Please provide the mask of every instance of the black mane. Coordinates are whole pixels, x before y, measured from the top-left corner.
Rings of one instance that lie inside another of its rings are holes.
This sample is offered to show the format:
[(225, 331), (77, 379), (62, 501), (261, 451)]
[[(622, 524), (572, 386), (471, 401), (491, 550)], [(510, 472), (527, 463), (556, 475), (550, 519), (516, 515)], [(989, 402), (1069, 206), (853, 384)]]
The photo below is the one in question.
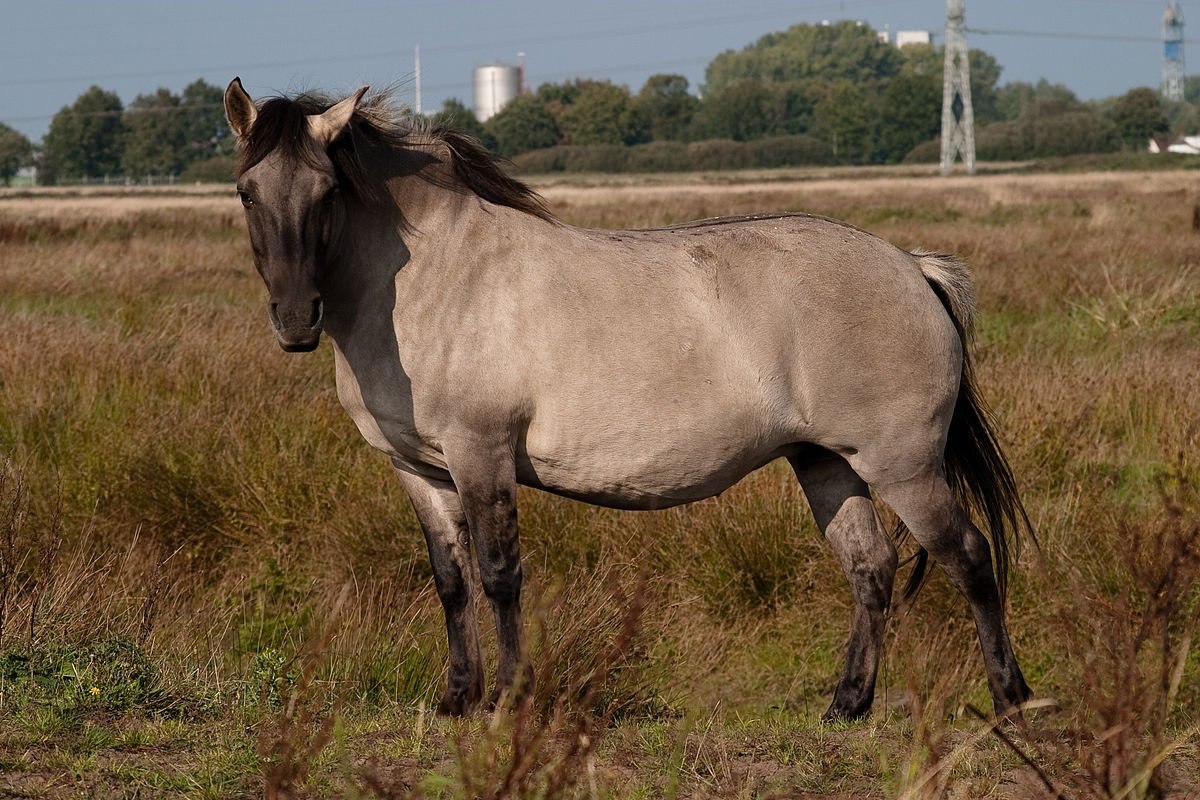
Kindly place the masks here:
[[(417, 149), (425, 153), (447, 152), (454, 181), (448, 181), (434, 170), (417, 170), (416, 175), (445, 188), (469, 190), (483, 199), (551, 221), (556, 221), (540, 196), (527, 185), (505, 173), (500, 159), (470, 135), (445, 127), (431, 127), (402, 114), (391, 104), (387, 92), (365, 98), (353, 114), (347, 131), (329, 146), (327, 153), (341, 181), (365, 201), (382, 202), (392, 199), (385, 183), (386, 174), (377, 168), (377, 159), (400, 156)], [(321, 95), (303, 94), (292, 97), (273, 97), (262, 103), (250, 132), (242, 143), (234, 174), (239, 176), (278, 149), (285, 158), (319, 166), (323, 155), (307, 132), (307, 117), (327, 110), (334, 103)]]

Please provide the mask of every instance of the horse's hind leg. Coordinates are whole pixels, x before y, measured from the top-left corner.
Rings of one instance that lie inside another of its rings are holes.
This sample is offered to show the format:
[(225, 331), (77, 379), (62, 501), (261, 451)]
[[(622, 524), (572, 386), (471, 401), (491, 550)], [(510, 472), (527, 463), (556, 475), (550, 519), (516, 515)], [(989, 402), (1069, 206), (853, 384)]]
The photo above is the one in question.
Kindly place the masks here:
[(997, 714), (1006, 714), (1032, 696), (1015, 657), (1004, 622), (1004, 611), (993, 570), (991, 548), (987, 540), (971, 521), (967, 512), (956, 499), (940, 470), (931, 472), (896, 484), (875, 487), (883, 500), (889, 504), (911, 531), (913, 536), (945, 571), (953, 584), (967, 599), (975, 621), (990, 689)]
[(477, 582), (475, 578), (468, 523), (458, 494), (453, 484), (424, 478), (398, 469), (397, 473), (412, 502), (425, 536), (437, 591), (444, 609), (449, 649), (448, 686), (437, 708), (438, 714), (459, 716), (471, 711), (482, 699), (484, 683), (475, 601)]
[(854, 609), (845, 668), (829, 708), (824, 715), (825, 721), (866, 717), (871, 708), (886, 622), (897, 564), (897, 553), (891, 538), (884, 533), (871, 500), (867, 485), (841, 457), (830, 453), (811, 463), (798, 458), (790, 459), (818, 524), (834, 551), (850, 583), (854, 599)]

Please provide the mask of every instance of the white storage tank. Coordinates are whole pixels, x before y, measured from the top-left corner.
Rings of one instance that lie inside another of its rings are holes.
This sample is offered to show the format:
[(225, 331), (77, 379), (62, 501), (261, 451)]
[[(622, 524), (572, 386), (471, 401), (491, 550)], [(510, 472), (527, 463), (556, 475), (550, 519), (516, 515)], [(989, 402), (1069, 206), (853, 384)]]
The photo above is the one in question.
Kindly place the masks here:
[(510, 101), (519, 95), (521, 90), (522, 66), (492, 64), (475, 68), (473, 81), (474, 89), (474, 112), (479, 122), (484, 122), (499, 111)]

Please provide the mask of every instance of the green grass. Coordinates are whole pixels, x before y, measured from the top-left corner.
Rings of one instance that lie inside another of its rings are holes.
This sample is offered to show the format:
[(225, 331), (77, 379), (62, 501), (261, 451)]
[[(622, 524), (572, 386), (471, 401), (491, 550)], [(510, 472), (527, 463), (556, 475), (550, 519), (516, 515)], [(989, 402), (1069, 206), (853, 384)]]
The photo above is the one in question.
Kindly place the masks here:
[[(665, 512), (626, 515), (524, 490), (520, 494), (530, 648), (539, 679), (529, 710), (457, 721), (433, 718), (446, 660), (445, 634), (419, 527), (385, 460), (365, 446), (334, 395), (328, 344), (308, 358), (281, 355), (269, 335), (243, 229), (222, 211), (187, 214), (144, 209), (114, 218), (8, 216), (0, 229), (0, 769), (0, 795), (238, 797), (289, 786), (303, 796), (482, 796), (511, 779), (529, 796), (668, 797), (778, 797), (801, 793), (863, 797), (1026, 796), (1038, 778), (966, 708), (989, 706), (973, 628), (962, 599), (936, 574), (912, 611), (890, 629), (876, 715), (862, 724), (825, 726), (818, 723), (838, 676), (851, 607), (845, 580), (818, 533), (786, 464), (771, 465), (717, 499)], [(1058, 701), (1015, 738), (1069, 797), (1102, 796), (1104, 747), (1093, 736), (1118, 724), (1129, 733), (1129, 775), (1161, 745), (1195, 741), (1200, 705), (1196, 580), (1187, 554), (1170, 558), (1200, 524), (1197, 389), (1200, 383), (1200, 316), (1190, 207), (1181, 207), (1191, 176), (1164, 173), (1162, 189), (1148, 192), (1140, 175), (1057, 185), (1004, 175), (957, 185), (873, 173), (869, 183), (789, 184), (711, 194), (684, 187), (671, 196), (613, 200), (606, 188), (570, 200), (568, 221), (634, 227), (706, 215), (797, 208), (852, 220), (905, 245), (962, 253), (971, 262), (979, 291), (978, 369), (1042, 544), (1025, 550), (1012, 586), (1010, 628), (1036, 695)], [(1163, 778), (1182, 788), (1200, 779), (1194, 747), (1171, 757)], [(486, 607), (481, 608), (485, 648), (495, 651)], [(518, 780), (511, 769), (524, 756), (532, 769)]]

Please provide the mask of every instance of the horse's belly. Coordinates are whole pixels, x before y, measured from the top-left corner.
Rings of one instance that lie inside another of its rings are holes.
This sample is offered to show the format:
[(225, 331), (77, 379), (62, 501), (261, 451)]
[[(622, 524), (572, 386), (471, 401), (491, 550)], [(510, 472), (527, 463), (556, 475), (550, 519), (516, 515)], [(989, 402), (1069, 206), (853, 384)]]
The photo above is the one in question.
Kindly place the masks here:
[(786, 446), (719, 434), (696, 432), (693, 436), (667, 437), (635, 436), (597, 437), (590, 441), (577, 438), (538, 442), (535, 436), (528, 437), (526, 447), (518, 456), (518, 478), (522, 483), (588, 502), (622, 509), (656, 509), (692, 502), (719, 494), (753, 470), (785, 453)]

